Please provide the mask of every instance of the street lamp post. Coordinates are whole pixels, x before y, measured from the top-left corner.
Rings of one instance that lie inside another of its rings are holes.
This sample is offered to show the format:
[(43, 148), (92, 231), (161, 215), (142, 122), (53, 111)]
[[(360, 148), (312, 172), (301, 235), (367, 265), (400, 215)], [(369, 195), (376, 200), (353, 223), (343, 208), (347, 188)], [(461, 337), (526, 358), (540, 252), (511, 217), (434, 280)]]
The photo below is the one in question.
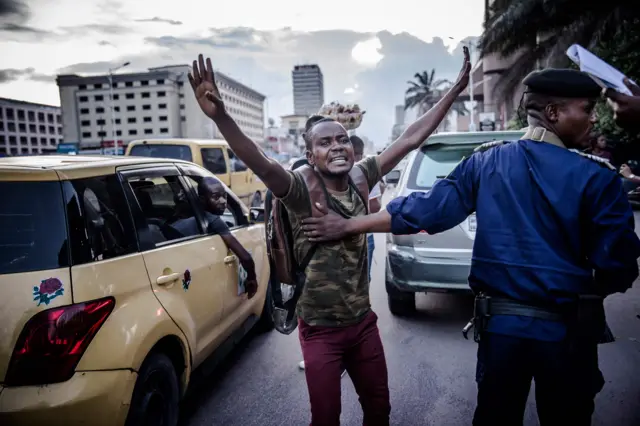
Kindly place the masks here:
[(108, 79), (109, 81), (110, 98), (111, 122), (112, 138), (114, 145), (114, 155), (119, 155), (119, 149), (117, 139), (117, 135), (115, 119), (114, 101), (113, 84), (113, 74), (120, 69), (129, 65), (131, 62), (126, 62), (121, 65), (117, 67), (109, 69)]
[[(473, 59), (472, 52), (474, 47), (471, 41), (461, 41), (460, 43), (468, 47), (469, 51), (470, 60), (471, 66), (471, 71), (469, 77), (469, 93), (471, 105), (470, 108), (470, 118), (469, 131), (476, 131), (475, 124), (475, 120), (474, 116), (475, 111), (474, 94), (473, 71), (473, 64), (472, 57)], [(448, 39), (454, 40), (453, 36)]]

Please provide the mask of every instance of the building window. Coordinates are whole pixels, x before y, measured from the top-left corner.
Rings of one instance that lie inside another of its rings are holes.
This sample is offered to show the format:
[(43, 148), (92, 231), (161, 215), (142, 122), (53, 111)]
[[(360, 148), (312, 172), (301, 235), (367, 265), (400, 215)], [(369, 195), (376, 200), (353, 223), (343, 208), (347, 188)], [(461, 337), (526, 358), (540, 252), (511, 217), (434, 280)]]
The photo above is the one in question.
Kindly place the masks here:
[(146, 104), (148, 105), (143, 105), (142, 108), (144, 110), (149, 110), (151, 109), (151, 105), (150, 105)]
[(160, 131), (160, 133), (168, 133), (169, 129), (168, 131), (168, 128), (161, 128)]
[(112, 82), (112, 88), (116, 88), (118, 87), (118, 83), (116, 82)]
[(136, 123), (136, 118), (134, 117), (130, 117), (127, 119), (127, 123)]
[(88, 97), (86, 96), (80, 96), (79, 98), (79, 102), (84, 103), (84, 102), (88, 102)]
[(35, 133), (37, 132), (37, 128), (35, 124), (30, 124), (29, 126), (29, 130), (31, 133)]
[(186, 122), (186, 117), (185, 116), (181, 116), (181, 120), (182, 122)]
[(177, 84), (178, 87), (183, 87), (184, 83), (182, 81), (178, 81)]
[(125, 95), (126, 99), (134, 99), (135, 95), (134, 97), (134, 93), (128, 93), (126, 94)]
[(165, 80), (163, 79), (158, 79), (157, 82), (158, 85), (163, 85), (165, 82)]
[(152, 121), (152, 117), (143, 117), (143, 122), (150, 122)]
[(102, 84), (100, 83), (96, 83), (98, 84), (94, 84), (94, 88), (96, 89), (100, 89), (102, 88)]
[(18, 127), (19, 132), (27, 133), (26, 132), (26, 124), (24, 123), (20, 123), (19, 122)]
[(17, 110), (17, 116), (18, 120), (23, 121), (25, 120), (25, 114), (24, 110)]
[(55, 128), (53, 126), (49, 126), (48, 129), (48, 133), (51, 134), (55, 134)]
[(91, 132), (83, 132), (82, 134), (82, 138), (91, 138)]
[(49, 114), (48, 113), (47, 118), (48, 123), (53, 123), (54, 121), (53, 114)]
[(130, 129), (128, 132), (129, 135), (137, 135), (137, 130), (135, 129)]
[(37, 145), (38, 141), (38, 138), (36, 137), (31, 137), (30, 139), (30, 143), (33, 145)]
[(16, 143), (16, 139), (15, 136), (9, 136), (9, 143), (13, 145), (17, 144)]
[(56, 143), (56, 139), (54, 138), (50, 138), (49, 141), (50, 145), (55, 145)]
[(139, 83), (141, 83), (141, 86), (147, 86), (149, 85), (149, 81), (145, 80), (143, 80)]
[(167, 104), (159, 104), (158, 107), (160, 109), (165, 109), (167, 108)]
[(141, 94), (141, 98), (148, 98), (150, 97), (150, 93), (148, 92), (142, 92)]
[(57, 130), (58, 135), (62, 135), (62, 127), (58, 127)]
[(46, 145), (47, 143), (47, 139), (45, 138), (40, 138), (40, 144), (42, 145)]
[(98, 119), (96, 123), (98, 125), (102, 126), (106, 124), (104, 119)]
[(105, 112), (105, 109), (102, 107), (97, 107), (96, 109), (96, 113), (101, 114)]
[(14, 118), (14, 110), (10, 108), (7, 108), (6, 111), (6, 116), (8, 120), (13, 120)]
[(125, 87), (133, 87), (133, 82), (130, 81), (125, 83)]
[(151, 129), (145, 129), (144, 132), (146, 134), (152, 134), (153, 132), (153, 130)]
[(119, 96), (118, 94), (114, 94), (113, 96), (113, 100), (119, 100)]
[(115, 112), (119, 112), (120, 111), (120, 107), (118, 106), (114, 106), (114, 110)]
[(84, 108), (80, 109), (80, 114), (89, 114), (89, 109), (87, 108)]
[(157, 93), (157, 96), (160, 97), (164, 97), (166, 96), (166, 92), (165, 91), (161, 91)]
[(22, 144), (26, 144), (27, 142), (27, 137), (25, 136), (20, 136), (20, 143)]
[(8, 131), (13, 132), (17, 131), (16, 130), (15, 123), (11, 122), (9, 122), (8, 124), (7, 122), (7, 127)]
[(61, 124), (61, 115), (56, 115), (56, 122), (57, 124)]
[(39, 128), (39, 132), (42, 133), (46, 133), (46, 127), (44, 125), (40, 125)]
[(78, 86), (79, 90), (86, 90), (87, 88), (87, 86), (83, 84)]
[(135, 105), (130, 105), (128, 106), (127, 107), (127, 111), (135, 111)]
[(102, 101), (104, 100), (104, 96), (102, 95), (95, 95), (94, 98), (95, 101)]
[(120, 136), (122, 135), (122, 131), (121, 130), (117, 130), (116, 132), (116, 136)]
[(115, 121), (115, 124), (119, 124), (121, 123), (121, 119), (119, 118), (117, 118), (113, 121)]
[(0, 135), (0, 144), (5, 144), (5, 137), (4, 135)]
[(98, 132), (98, 137), (104, 138), (105, 136), (106, 138), (106, 132), (101, 130), (101, 131)]
[(38, 121), (44, 122), (45, 118), (45, 116), (43, 112), (39, 112), (38, 115)]
[(185, 105), (184, 104), (180, 104), (180, 109), (183, 110), (185, 109)]
[(168, 117), (166, 116), (160, 116), (159, 119), (159, 121), (164, 122), (168, 121)]
[(32, 111), (28, 111), (27, 116), (29, 121), (35, 121), (35, 113)]

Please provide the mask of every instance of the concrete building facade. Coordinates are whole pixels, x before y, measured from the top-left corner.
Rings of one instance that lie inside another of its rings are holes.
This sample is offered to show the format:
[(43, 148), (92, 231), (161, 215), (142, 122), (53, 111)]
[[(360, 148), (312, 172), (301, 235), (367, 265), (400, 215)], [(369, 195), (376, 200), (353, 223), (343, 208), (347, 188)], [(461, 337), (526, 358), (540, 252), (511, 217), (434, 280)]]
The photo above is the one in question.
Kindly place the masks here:
[(55, 152), (58, 144), (63, 141), (63, 133), (61, 112), (59, 107), (5, 98), (0, 98), (0, 154), (9, 155), (34, 155)]
[(314, 64), (309, 65), (296, 65), (292, 71), (292, 76), (294, 103), (294, 114), (299, 115), (304, 115), (309, 116), (317, 113), (324, 103), (324, 84), (323, 75), (319, 66)]

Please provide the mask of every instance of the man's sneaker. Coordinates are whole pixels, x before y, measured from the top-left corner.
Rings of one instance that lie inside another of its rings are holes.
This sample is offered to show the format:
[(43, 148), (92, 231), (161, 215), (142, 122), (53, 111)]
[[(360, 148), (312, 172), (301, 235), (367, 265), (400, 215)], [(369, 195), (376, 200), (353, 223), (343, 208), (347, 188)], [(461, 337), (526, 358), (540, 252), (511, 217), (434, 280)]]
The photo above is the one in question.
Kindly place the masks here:
[(298, 365), (298, 366), (300, 370), (304, 370), (305, 368), (305, 363), (304, 361), (300, 361)]

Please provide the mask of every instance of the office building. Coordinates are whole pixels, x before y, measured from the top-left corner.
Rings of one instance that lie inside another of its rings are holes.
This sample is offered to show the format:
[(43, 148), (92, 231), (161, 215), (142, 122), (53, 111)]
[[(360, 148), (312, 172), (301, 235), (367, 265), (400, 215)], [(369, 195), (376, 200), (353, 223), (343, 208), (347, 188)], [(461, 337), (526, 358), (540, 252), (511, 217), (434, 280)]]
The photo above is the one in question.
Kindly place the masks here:
[(0, 154), (11, 155), (34, 155), (55, 152), (58, 143), (62, 141), (62, 130), (60, 107), (9, 99), (0, 97)]
[[(223, 138), (214, 123), (202, 113), (188, 81), (189, 65), (154, 67), (145, 72), (113, 74), (113, 102), (110, 97), (109, 75), (90, 76), (62, 75), (56, 77), (60, 92), (64, 138), (65, 142), (79, 142), (82, 150), (99, 152), (116, 144), (125, 146), (132, 140), (148, 138), (191, 138), (196, 139)], [(257, 142), (264, 140), (264, 95), (218, 71), (216, 81), (227, 110), (246, 134)]]
[(296, 65), (292, 71), (293, 92), (294, 100), (294, 115), (305, 115), (309, 116), (317, 113), (324, 103), (324, 86), (323, 75), (318, 65)]

